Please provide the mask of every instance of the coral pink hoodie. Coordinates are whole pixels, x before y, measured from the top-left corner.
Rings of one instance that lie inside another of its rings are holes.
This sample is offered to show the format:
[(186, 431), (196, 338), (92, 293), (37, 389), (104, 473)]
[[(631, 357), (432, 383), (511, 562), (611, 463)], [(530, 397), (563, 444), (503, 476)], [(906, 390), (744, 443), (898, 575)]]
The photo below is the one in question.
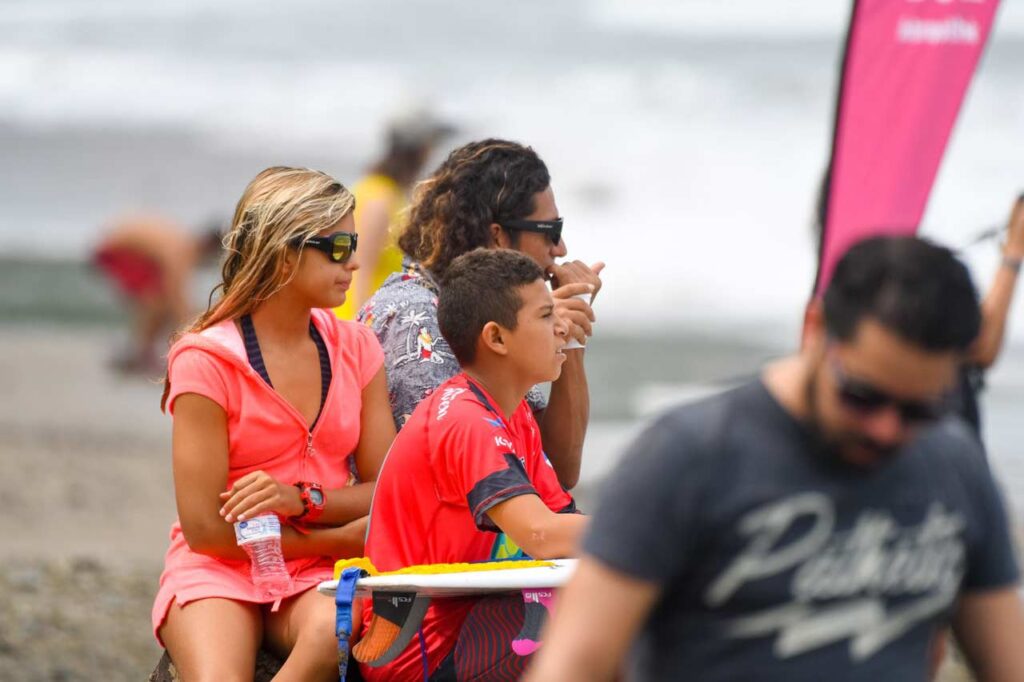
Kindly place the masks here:
[[(228, 488), (240, 477), (260, 469), (284, 482), (311, 481), (320, 483), (325, 489), (340, 489), (352, 481), (350, 457), (359, 441), (362, 391), (383, 365), (383, 352), (371, 330), (356, 323), (338, 321), (330, 311), (314, 309), (312, 318), (328, 349), (333, 376), (319, 419), (311, 433), (301, 414), (268, 385), (249, 364), (241, 335), (233, 320), (222, 322), (197, 334), (187, 334), (172, 346), (168, 360), (170, 388), (167, 405), (172, 414), (176, 396), (197, 392), (219, 404), (226, 411), (228, 426)], [(173, 600), (182, 606), (199, 598), (218, 597), (258, 603), (265, 602), (252, 584), (248, 561), (223, 560), (191, 551), (178, 521), (174, 522), (152, 617), (155, 634), (161, 625)], [(294, 595), (332, 577), (334, 557), (310, 557), (286, 562), (295, 582)]]

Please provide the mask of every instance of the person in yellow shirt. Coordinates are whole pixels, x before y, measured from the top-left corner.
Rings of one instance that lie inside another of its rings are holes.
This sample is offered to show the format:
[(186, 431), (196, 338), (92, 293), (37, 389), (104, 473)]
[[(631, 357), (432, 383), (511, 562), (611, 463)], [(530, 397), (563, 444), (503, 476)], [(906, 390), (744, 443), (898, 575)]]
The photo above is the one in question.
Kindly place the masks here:
[(425, 111), (414, 111), (394, 121), (388, 127), (387, 152), (352, 189), (356, 199), (355, 220), (359, 241), (358, 259), (362, 268), (354, 273), (352, 289), (344, 304), (333, 310), (340, 319), (353, 320), (361, 307), (390, 274), (401, 270), (402, 254), (396, 244), (403, 222), (405, 210), (408, 205), (410, 191), (435, 147), (440, 141), (454, 132), (453, 127), (438, 120)]

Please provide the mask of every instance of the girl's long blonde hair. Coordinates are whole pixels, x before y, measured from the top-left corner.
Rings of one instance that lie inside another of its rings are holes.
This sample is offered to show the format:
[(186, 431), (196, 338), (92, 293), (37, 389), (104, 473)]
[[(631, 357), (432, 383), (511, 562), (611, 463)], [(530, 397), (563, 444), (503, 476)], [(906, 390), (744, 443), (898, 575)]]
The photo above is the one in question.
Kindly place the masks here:
[[(289, 279), (283, 267), (289, 243), (298, 238), (308, 238), (334, 226), (354, 208), (355, 200), (351, 192), (340, 183), (325, 173), (308, 169), (285, 167), (270, 167), (258, 174), (247, 186), (236, 207), (231, 227), (223, 241), (226, 255), (222, 270), (222, 280), (211, 293), (209, 307), (190, 326), (177, 335), (201, 331), (229, 319), (236, 319), (249, 313), (287, 284)], [(160, 409), (165, 409), (171, 381), (166, 376)]]

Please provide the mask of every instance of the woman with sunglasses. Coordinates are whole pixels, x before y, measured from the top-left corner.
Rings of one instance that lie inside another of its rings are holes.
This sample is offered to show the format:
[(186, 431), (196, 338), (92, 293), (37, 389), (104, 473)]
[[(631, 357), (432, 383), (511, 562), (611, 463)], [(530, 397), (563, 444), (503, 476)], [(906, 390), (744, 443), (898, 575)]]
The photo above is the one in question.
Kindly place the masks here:
[[(154, 630), (184, 679), (231, 679), (252, 675), (255, 656), (261, 645), (286, 659), (280, 673), (290, 679), (337, 679), (333, 604), (310, 589), (332, 575), (334, 559), (361, 555), (374, 478), (395, 433), (387, 402), (382, 350), (371, 332), (359, 324), (338, 321), (329, 310), (343, 302), (355, 268), (354, 199), (347, 189), (325, 174), (311, 170), (277, 167), (264, 170), (249, 184), (237, 206), (229, 235), (219, 297), (171, 348), (162, 406), (173, 414), (173, 466), (178, 514), (152, 614)], [(282, 519), (282, 550), (295, 588), (280, 600), (269, 599), (252, 584), (248, 557), (237, 545), (232, 524), (270, 511)]]
[[(589, 417), (589, 398), (583, 347), (592, 331), (594, 315), (590, 304), (601, 286), (602, 262), (590, 266), (580, 261), (555, 261), (568, 255), (548, 168), (532, 148), (507, 140), (485, 139), (456, 148), (432, 175), (417, 186), (408, 225), (397, 242), (404, 253), (403, 272), (390, 276), (361, 310), (358, 319), (373, 327), (385, 352), (389, 388), (396, 427), (401, 428), (421, 399), (461, 370), (436, 321), (439, 284), (454, 259), (479, 247), (515, 249), (535, 260), (551, 283), (557, 314), (569, 324), (570, 336), (580, 344), (567, 351), (560, 378), (552, 384), (548, 400), (536, 387), (526, 396), (539, 424), (544, 449), (565, 489), (575, 487), (579, 477), (583, 441)], [(430, 338), (429, 354), (422, 352), (424, 338)]]

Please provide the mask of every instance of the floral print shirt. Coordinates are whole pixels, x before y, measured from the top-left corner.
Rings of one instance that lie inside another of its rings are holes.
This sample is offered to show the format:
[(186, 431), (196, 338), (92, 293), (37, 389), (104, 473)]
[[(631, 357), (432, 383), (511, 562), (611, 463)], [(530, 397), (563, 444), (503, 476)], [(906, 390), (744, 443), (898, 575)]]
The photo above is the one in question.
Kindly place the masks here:
[[(459, 364), (439, 329), (437, 315), (439, 286), (429, 272), (414, 261), (405, 258), (402, 271), (390, 275), (358, 313), (357, 320), (372, 328), (384, 350), (389, 396), (396, 428), (401, 429), (421, 400), (431, 394), (442, 383), (462, 371)], [(546, 397), (539, 387), (535, 386), (527, 393), (526, 400), (535, 412), (546, 408)]]

